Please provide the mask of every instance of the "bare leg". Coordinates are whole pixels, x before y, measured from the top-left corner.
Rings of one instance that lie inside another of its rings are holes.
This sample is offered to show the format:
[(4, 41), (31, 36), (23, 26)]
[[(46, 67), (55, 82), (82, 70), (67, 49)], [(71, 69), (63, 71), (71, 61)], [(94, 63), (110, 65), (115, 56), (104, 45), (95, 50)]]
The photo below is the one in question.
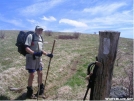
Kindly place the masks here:
[(29, 87), (32, 86), (33, 81), (34, 77), (34, 73), (29, 73), (28, 84)]
[(42, 74), (43, 76), (42, 71), (37, 71), (38, 77), (38, 83), (41, 84), (42, 84)]
[(33, 90), (32, 85), (34, 77), (34, 73), (29, 73), (28, 83), (27, 92), (27, 97), (29, 98), (36, 99), (36, 98), (33, 94)]
[(37, 94), (43, 96), (41, 97), (45, 98), (44, 93), (44, 86), (42, 82), (42, 74), (43, 76), (42, 71), (37, 71), (38, 77), (38, 84), (39, 86)]

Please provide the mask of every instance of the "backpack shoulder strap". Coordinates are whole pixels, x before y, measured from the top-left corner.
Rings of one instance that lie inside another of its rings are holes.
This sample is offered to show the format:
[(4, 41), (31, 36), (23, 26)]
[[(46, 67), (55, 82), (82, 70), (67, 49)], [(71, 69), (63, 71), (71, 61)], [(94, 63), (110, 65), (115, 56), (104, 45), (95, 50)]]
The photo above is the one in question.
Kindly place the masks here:
[(95, 62), (93, 62), (89, 64), (87, 70), (87, 74), (88, 76), (91, 72), (92, 71), (93, 72), (95, 66)]
[(32, 33), (32, 43), (34, 41), (35, 37), (34, 33), (33, 35)]
[[(32, 41), (36, 41), (38, 40), (35, 40), (35, 33), (31, 33), (32, 35)], [(43, 37), (40, 35), (42, 41), (40, 41), (38, 42), (43, 42)]]
[(94, 65), (91, 65), (90, 69), (90, 73), (93, 73), (95, 67), (95, 63)]
[(30, 35), (31, 33), (32, 37), (32, 42), (34, 39), (34, 32), (32, 31), (30, 31), (26, 32), (25, 42), (29, 34)]
[(43, 37), (41, 35), (42, 42), (44, 42)]

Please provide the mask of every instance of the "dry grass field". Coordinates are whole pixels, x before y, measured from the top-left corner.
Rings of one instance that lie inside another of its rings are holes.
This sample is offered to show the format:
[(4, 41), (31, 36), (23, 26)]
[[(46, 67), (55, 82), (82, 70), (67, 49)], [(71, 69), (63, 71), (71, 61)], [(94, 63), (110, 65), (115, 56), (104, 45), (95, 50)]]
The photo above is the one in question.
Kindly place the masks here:
[[(97, 56), (98, 52), (99, 40), (99, 36), (96, 34), (81, 34), (78, 39), (58, 39), (58, 36), (61, 35), (67, 34), (68, 35), (72, 35), (72, 33), (62, 33), (54, 32), (51, 37), (44, 34), (43, 33), (44, 42), (45, 40), (44, 46), (44, 50), (48, 51), (46, 52), (51, 52), (51, 49), (53, 44), (53, 40), (55, 39), (57, 40), (55, 45), (54, 54), (53, 52), (54, 56), (51, 62), (50, 69), (46, 86), (45, 95), (46, 93), (47, 100), (82, 100), (84, 96), (86, 89), (87, 81), (85, 80), (87, 67), (90, 62), (94, 62), (95, 60), (95, 56)], [(7, 100), (25, 100), (26, 91), (27, 83), (28, 73), (25, 69), (25, 57), (21, 55), (17, 52), (17, 48), (15, 45), (17, 36), (19, 31), (5, 31), (5, 37), (4, 39), (0, 39), (0, 99)], [(125, 84), (129, 83), (128, 78), (127, 80), (128, 76), (125, 71), (124, 73), (124, 68), (128, 69), (131, 68), (132, 63), (133, 59), (133, 41), (132, 39), (120, 38), (119, 41), (118, 53), (115, 65), (113, 77), (113, 85), (124, 85), (121, 82), (124, 77), (126, 80)], [(49, 58), (45, 56), (42, 56), (44, 65), (43, 72), (44, 73), (43, 78), (44, 83), (45, 79)], [(34, 93), (36, 93), (38, 84), (37, 81), (37, 76), (36, 74), (34, 80), (33, 85), (34, 89)], [(23, 88), (21, 90), (17, 92), (8, 90), (10, 87), (21, 88)]]

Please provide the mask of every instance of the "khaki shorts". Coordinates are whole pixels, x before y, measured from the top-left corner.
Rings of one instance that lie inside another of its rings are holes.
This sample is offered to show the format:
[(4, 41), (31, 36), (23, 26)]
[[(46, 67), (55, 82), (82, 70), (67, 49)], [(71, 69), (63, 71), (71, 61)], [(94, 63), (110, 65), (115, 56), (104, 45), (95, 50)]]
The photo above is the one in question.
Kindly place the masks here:
[(42, 58), (37, 58), (37, 56), (35, 60), (34, 61), (33, 57), (30, 57), (26, 56), (26, 67), (27, 71), (29, 69), (35, 69), (36, 70), (42, 67), (43, 68)]

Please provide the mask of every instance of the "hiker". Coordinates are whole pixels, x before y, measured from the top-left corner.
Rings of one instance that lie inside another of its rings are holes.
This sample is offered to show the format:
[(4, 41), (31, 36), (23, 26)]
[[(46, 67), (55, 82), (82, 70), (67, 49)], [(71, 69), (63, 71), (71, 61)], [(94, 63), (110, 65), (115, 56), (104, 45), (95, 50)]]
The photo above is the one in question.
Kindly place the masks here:
[[(43, 65), (41, 56), (43, 55), (47, 56), (51, 58), (53, 57), (53, 54), (49, 54), (41, 49), (43, 49), (43, 39), (41, 35), (43, 31), (43, 28), (40, 26), (36, 26), (35, 29), (35, 33), (33, 35), (29, 34), (26, 39), (25, 45), (25, 49), (28, 54), (26, 54), (26, 70), (28, 70), (29, 76), (28, 80), (27, 93), (27, 97), (30, 98), (36, 98), (38, 95), (39, 92), (39, 95), (43, 95), (44, 93), (44, 84), (42, 82), (42, 74), (43, 76), (42, 71)], [(34, 96), (33, 91), (32, 85), (34, 77), (36, 71), (37, 71), (38, 79), (38, 87), (40, 88)], [(32, 40), (33, 36), (35, 37), (34, 38), (33, 42)]]

